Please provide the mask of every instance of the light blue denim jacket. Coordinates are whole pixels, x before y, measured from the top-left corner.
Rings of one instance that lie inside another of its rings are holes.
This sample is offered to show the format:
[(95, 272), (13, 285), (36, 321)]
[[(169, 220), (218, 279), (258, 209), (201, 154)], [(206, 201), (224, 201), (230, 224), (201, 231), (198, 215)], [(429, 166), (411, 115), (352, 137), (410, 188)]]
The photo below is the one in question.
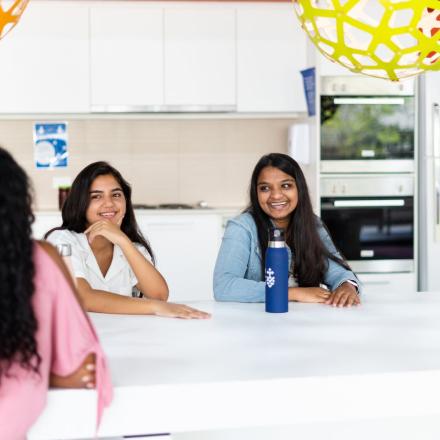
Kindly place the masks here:
[[(215, 299), (219, 301), (254, 302), (265, 302), (265, 283), (261, 268), (261, 252), (259, 244), (256, 225), (251, 214), (244, 213), (228, 221), (217, 259), (214, 271), (213, 287)], [(332, 292), (345, 281), (350, 280), (356, 283), (360, 287), (359, 281), (354, 273), (346, 269), (335, 261), (328, 259), (328, 268), (324, 278), (324, 282)], [(317, 228), (322, 241), (331, 254), (340, 257), (329, 235), (317, 216)], [(289, 258), (289, 267), (291, 267), (292, 255), (291, 250), (287, 247)]]

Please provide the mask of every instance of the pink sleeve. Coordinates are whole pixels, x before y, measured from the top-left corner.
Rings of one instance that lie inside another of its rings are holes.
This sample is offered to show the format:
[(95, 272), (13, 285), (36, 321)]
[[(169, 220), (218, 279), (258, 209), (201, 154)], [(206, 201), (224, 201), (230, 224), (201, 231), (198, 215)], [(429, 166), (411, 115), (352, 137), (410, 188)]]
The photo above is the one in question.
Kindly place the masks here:
[(96, 357), (96, 390), (98, 394), (98, 424), (104, 408), (110, 404), (112, 397), (112, 389), (110, 377), (105, 358), (92, 324), (78, 302), (70, 286), (58, 267), (54, 267), (52, 280), (54, 295), (52, 315), (52, 353), (51, 372), (59, 376), (68, 376), (78, 369), (88, 355), (93, 352)]

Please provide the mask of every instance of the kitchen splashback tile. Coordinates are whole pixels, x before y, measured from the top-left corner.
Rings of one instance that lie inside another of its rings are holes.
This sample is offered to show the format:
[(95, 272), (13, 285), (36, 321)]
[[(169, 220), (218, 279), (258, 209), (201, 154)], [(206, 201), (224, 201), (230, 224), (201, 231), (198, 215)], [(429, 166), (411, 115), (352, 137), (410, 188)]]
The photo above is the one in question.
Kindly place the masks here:
[(57, 190), (52, 188), (52, 178), (69, 176), (73, 179), (81, 169), (91, 162), (102, 160), (108, 161), (122, 172), (123, 176), (132, 184), (134, 200), (139, 203), (192, 203), (202, 200), (208, 201), (211, 206), (241, 206), (246, 199), (251, 171), (261, 155), (274, 151), (287, 152), (287, 128), (293, 121), (285, 119), (175, 119), (171, 120), (139, 119), (68, 119), (69, 167), (52, 170), (38, 170), (34, 167), (32, 133), (34, 120), (0, 120), (0, 144), (9, 150), (30, 175), (34, 183), (37, 209), (57, 209)]

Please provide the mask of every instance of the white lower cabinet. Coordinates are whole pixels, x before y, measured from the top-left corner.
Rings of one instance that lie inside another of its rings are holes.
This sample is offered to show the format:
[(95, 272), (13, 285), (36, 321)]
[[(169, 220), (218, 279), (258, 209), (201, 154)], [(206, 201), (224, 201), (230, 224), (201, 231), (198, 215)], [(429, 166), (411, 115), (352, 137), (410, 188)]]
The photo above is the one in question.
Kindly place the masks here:
[(33, 238), (37, 240), (41, 240), (48, 231), (56, 227), (59, 227), (62, 223), (61, 212), (50, 212), (46, 213), (35, 213), (35, 220), (32, 227)]
[(139, 227), (150, 243), (156, 258), (156, 266), (168, 283), (170, 294), (169, 301), (178, 302), (192, 300), (205, 300), (213, 298), (212, 287), (213, 271), (219, 247), (219, 243), (222, 232), (221, 216), (216, 214), (191, 215), (183, 214), (175, 214), (171, 215), (136, 215)]
[[(205, 300), (213, 298), (212, 285), (213, 271), (223, 232), (221, 214), (153, 214), (136, 212), (136, 218), (140, 229), (151, 245), (156, 259), (156, 266), (167, 281), (170, 291), (170, 301), (179, 302), (191, 300)], [(61, 225), (61, 213), (54, 212), (50, 213), (36, 213), (36, 219), (33, 225), (33, 235), (35, 239), (42, 239), (46, 232), (53, 228)]]
[(363, 294), (376, 293), (383, 293), (385, 294), (391, 292), (401, 293), (408, 292), (412, 292), (416, 291), (417, 282), (415, 273), (387, 273), (373, 274), (357, 273), (358, 277), (362, 283), (363, 288), (362, 290)]

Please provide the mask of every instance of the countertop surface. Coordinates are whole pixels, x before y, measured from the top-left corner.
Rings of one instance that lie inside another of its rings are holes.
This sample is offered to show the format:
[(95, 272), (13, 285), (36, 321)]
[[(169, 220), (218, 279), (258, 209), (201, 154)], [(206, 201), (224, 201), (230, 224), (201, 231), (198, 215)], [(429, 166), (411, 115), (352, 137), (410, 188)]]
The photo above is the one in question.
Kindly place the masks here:
[[(196, 307), (212, 312), (211, 320), (191, 321), (144, 316), (91, 315), (108, 358), (115, 388), (115, 398), (111, 407), (105, 412), (100, 431), (102, 435), (109, 435), (189, 431), (194, 430), (349, 420), (372, 417), (390, 417), (440, 414), (440, 293), (387, 294), (365, 296), (362, 306), (346, 309), (333, 308), (325, 305), (290, 303), (290, 313), (275, 315), (265, 313), (263, 304), (217, 303), (211, 301), (190, 303)], [(30, 438), (74, 438), (89, 433), (93, 426), (94, 403), (92, 391), (50, 391), (48, 408)], [(73, 404), (82, 408), (78, 417), (89, 418), (89, 426), (83, 422), (80, 428), (62, 414)]]
[[(269, 314), (264, 312), (264, 304), (193, 302), (189, 304), (212, 313), (211, 320), (183, 320), (138, 316), (115, 316), (91, 314), (110, 361), (115, 385), (123, 386), (214, 382), (354, 374), (363, 374), (440, 369), (440, 294), (418, 294), (413, 297), (406, 295), (369, 295), (361, 306), (347, 309), (315, 304), (290, 303), (290, 312), (285, 314)], [(126, 362), (133, 357), (136, 352), (136, 362), (131, 364), (129, 376), (125, 372)]]
[[(243, 211), (244, 207), (229, 207), (228, 206), (224, 207), (194, 208), (192, 209), (160, 209), (156, 208), (152, 209), (134, 209), (136, 215), (175, 215), (179, 214), (184, 215), (188, 215), (195, 214), (193, 215), (206, 214), (216, 214), (237, 215)], [(36, 216), (61, 216), (61, 211), (57, 210), (38, 210), (35, 212)]]

